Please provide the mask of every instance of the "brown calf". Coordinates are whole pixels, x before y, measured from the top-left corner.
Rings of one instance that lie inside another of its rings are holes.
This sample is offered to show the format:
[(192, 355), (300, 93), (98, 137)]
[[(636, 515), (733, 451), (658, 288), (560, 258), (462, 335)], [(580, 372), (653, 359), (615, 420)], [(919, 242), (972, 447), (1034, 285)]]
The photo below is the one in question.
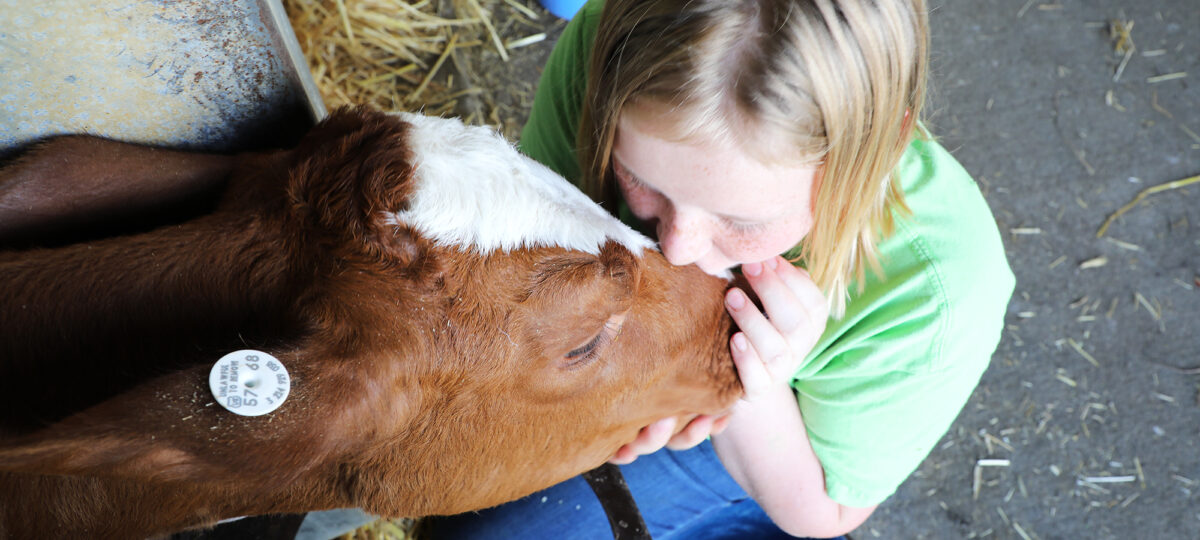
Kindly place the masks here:
[[(357, 506), (386, 517), (449, 514), (490, 506), (531, 493), (599, 465), (643, 426), (665, 416), (723, 412), (741, 393), (727, 347), (731, 324), (720, 302), (726, 283), (693, 267), (673, 267), (597, 208), (575, 205), (576, 192), (561, 179), (530, 209), (520, 177), (546, 175), (503, 143), (481, 143), (490, 155), (470, 145), (481, 134), (454, 121), (343, 109), (316, 128), (294, 150), (238, 157), (227, 176), (206, 157), (179, 155), (78, 137), (48, 143), (0, 173), (0, 209), (53, 192), (57, 174), (131, 179), (156, 174), (195, 179), (218, 175), (224, 190), (212, 213), (145, 232), (50, 248), (0, 251), (0, 538), (55, 536), (145, 538), (241, 516)], [(274, 354), (292, 374), (291, 393), (279, 409), (262, 417), (237, 416), (216, 403), (207, 383), (212, 363), (231, 350), (254, 348)], [(597, 240), (577, 240), (591, 218), (611, 231)], [(567, 239), (534, 239), (541, 229), (512, 225), (525, 217)], [(475, 185), (479, 159), (500, 178)], [(473, 196), (478, 217), (447, 206)], [(559, 214), (584, 216), (581, 221), (541, 222)], [(119, 158), (77, 148), (118, 149)]]

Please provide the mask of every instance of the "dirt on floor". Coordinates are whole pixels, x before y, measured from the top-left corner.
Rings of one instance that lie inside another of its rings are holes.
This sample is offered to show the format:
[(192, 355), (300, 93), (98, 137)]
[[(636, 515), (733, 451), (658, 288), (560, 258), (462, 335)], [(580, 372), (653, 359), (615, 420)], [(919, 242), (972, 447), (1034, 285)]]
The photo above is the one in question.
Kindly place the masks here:
[[(941, 445), (855, 535), (859, 538), (1200, 538), (1200, 294), (1200, 183), (1186, 185), (1200, 170), (1200, 40), (1192, 29), (1200, 25), (1200, 10), (1188, 0), (1035, 2), (1031, 0), (985, 3), (942, 0), (932, 12), (935, 93), (929, 119), (942, 141), (978, 180), (999, 223), (1018, 285), (1008, 311), (1006, 331), (987, 374)], [(1161, 185), (1163, 190), (1146, 196), (1097, 235), (1106, 220), (1146, 189)]]

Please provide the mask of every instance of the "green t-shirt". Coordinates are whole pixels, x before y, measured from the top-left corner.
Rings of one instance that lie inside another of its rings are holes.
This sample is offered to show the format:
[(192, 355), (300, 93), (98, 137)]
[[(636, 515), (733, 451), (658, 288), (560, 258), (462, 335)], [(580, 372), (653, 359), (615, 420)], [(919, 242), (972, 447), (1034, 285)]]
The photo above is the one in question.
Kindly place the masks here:
[[(936, 142), (917, 140), (907, 149), (897, 169), (911, 216), (897, 216), (895, 233), (878, 244), (884, 280), (867, 271), (863, 293), (854, 282), (843, 318), (829, 321), (825, 332), (791, 382), (814, 450), (824, 469), (827, 494), (840, 504), (861, 508), (883, 502), (917, 467), (949, 427), (978, 382), (998, 342), (1006, 307), (1015, 285), (992, 214), (972, 178), (948, 152)], [(574, 146), (586, 84), (588, 57), (603, 3), (592, 0), (570, 22), (548, 59), (520, 144), (522, 151), (575, 183), (581, 177)]]

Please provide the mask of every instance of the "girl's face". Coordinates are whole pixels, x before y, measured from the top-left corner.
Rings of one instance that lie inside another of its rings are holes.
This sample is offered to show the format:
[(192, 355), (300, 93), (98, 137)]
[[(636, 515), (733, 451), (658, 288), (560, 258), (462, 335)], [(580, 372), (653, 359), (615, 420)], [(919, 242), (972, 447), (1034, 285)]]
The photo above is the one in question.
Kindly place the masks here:
[(791, 249), (812, 229), (812, 203), (816, 165), (769, 165), (761, 163), (731, 144), (694, 144), (669, 141), (652, 135), (653, 117), (632, 118), (624, 113), (619, 122), (613, 152), (613, 167), (620, 188), (635, 217), (654, 224), (662, 252), (673, 265), (695, 264), (706, 272), (715, 274), (741, 264), (762, 261)]

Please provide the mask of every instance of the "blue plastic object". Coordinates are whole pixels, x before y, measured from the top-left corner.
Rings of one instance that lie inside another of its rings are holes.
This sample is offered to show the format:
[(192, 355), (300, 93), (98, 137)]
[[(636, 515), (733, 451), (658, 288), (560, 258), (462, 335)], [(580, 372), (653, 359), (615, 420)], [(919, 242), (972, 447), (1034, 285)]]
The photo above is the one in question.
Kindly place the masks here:
[(554, 15), (566, 20), (570, 20), (586, 2), (586, 0), (539, 0), (542, 6)]

